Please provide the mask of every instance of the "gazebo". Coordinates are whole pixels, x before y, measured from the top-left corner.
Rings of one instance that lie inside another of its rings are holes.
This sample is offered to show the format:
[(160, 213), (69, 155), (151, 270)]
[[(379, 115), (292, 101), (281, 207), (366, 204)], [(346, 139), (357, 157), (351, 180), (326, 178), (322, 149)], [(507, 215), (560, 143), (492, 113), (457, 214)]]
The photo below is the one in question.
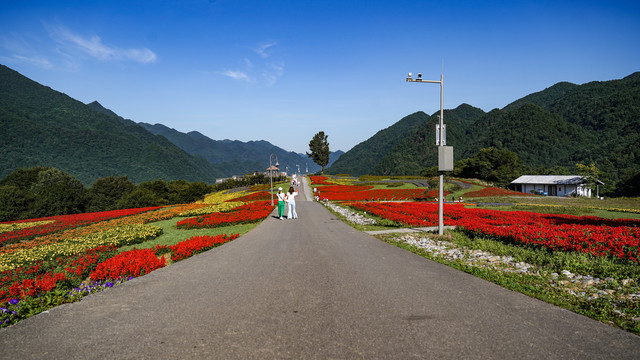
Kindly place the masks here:
[(280, 174), (279, 168), (273, 165), (266, 169), (266, 171), (265, 175), (268, 176), (273, 176), (278, 177)]

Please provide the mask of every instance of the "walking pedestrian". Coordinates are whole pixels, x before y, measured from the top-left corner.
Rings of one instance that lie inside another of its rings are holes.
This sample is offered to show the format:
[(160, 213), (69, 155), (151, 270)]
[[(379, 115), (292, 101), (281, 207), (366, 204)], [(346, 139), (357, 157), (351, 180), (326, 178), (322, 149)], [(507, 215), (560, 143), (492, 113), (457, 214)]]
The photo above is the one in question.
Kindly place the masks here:
[(278, 211), (280, 220), (282, 220), (284, 215), (285, 207), (285, 193), (282, 192), (282, 187), (279, 187), (277, 196), (278, 202)]
[(298, 195), (298, 191), (294, 191), (294, 187), (290, 187), (289, 191), (286, 195), (285, 200), (287, 201), (288, 205), (288, 212), (287, 219), (296, 219), (298, 218), (295, 207), (296, 207), (295, 198)]

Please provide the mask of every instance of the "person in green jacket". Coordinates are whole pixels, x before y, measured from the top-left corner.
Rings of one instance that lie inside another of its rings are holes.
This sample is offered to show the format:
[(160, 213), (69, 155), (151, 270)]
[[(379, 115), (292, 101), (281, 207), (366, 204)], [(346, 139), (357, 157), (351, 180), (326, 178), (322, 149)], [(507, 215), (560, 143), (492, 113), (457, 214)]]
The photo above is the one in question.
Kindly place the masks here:
[(278, 209), (279, 217), (282, 221), (284, 215), (285, 207), (285, 195), (282, 191), (282, 187), (279, 187), (278, 190), (277, 199), (278, 197)]

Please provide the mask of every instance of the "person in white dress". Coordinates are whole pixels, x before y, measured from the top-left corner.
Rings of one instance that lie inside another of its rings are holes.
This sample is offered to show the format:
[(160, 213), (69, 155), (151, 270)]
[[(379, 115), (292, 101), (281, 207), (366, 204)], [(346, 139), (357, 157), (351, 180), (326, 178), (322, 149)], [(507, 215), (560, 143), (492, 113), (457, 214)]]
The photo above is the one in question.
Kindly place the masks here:
[(295, 192), (293, 187), (291, 187), (286, 195), (285, 199), (288, 205), (288, 212), (287, 219), (297, 219), (298, 217), (296, 212), (296, 208), (295, 197), (299, 194), (296, 190)]

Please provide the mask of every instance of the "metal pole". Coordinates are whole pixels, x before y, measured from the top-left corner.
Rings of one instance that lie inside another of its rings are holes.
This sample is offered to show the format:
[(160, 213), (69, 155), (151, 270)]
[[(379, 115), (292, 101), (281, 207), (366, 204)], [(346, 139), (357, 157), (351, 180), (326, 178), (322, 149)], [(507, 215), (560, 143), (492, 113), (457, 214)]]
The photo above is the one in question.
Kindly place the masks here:
[[(269, 160), (270, 160), (269, 172), (270, 178), (270, 190), (271, 206), (273, 206), (273, 180), (272, 171), (273, 173), (272, 166), (272, 159), (274, 155), (273, 152), (270, 156)], [(276, 157), (276, 165), (278, 165), (277, 156)]]
[[(439, 230), (438, 228), (439, 235), (443, 235), (444, 230), (443, 217), (443, 204), (444, 202), (443, 197), (443, 192), (444, 174), (441, 170), (440, 174), (439, 185)], [(440, 115), (439, 120), (440, 130), (440, 141), (439, 146), (444, 146), (444, 137), (443, 114), (443, 74), (441, 74), (440, 87), (441, 87), (440, 98)]]
[(271, 206), (273, 206), (273, 187), (272, 178), (271, 159), (271, 155), (270, 158), (270, 164), (269, 168), (270, 182), (270, 190)]
[[(439, 142), (438, 146), (444, 146), (444, 137), (443, 114), (443, 73), (441, 73), (441, 80), (439, 81), (422, 79), (422, 74), (420, 73), (418, 74), (418, 78), (412, 78), (412, 74), (410, 72), (405, 80), (408, 82), (437, 83), (439, 83), (441, 87), (440, 95), (440, 99), (439, 136)], [(440, 170), (439, 185), (439, 234), (443, 235), (444, 230), (443, 217), (443, 205), (444, 201), (443, 197), (444, 193), (443, 187), (444, 179), (444, 172)]]

